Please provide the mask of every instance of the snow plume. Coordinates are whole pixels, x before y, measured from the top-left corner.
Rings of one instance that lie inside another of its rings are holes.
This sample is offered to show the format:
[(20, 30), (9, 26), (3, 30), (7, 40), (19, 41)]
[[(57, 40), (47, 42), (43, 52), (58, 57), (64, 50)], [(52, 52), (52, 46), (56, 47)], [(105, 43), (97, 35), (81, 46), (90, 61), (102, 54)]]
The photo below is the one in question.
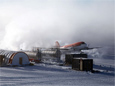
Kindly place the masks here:
[(66, 0), (68, 1), (62, 0), (15, 0), (10, 0), (4, 1), (6, 0), (0, 0), (0, 31), (0, 48), (7, 49), (17, 50), (22, 49), (30, 49), (33, 47), (49, 47), (54, 45), (55, 40), (59, 40), (59, 43), (60, 41), (62, 46), (66, 43), (71, 43), (81, 41), (85, 41), (85, 42), (90, 44), (90, 46), (103, 46), (101, 47), (108, 46), (112, 46), (113, 48), (114, 42), (114, 28), (113, 20), (114, 15), (113, 11), (114, 9), (113, 2), (112, 0), (108, 1), (104, 0), (87, 0), (89, 1), (81, 0)]
[[(115, 59), (115, 57), (114, 57), (114, 52), (111, 52), (111, 51), (114, 51), (114, 48), (111, 48), (111, 47), (102, 47), (102, 48), (95, 48), (91, 50), (83, 50), (82, 52), (86, 53), (88, 55), (89, 58), (98, 59), (99, 57), (100, 59), (112, 59), (112, 60)], [(110, 51), (110, 50), (112, 50)]]

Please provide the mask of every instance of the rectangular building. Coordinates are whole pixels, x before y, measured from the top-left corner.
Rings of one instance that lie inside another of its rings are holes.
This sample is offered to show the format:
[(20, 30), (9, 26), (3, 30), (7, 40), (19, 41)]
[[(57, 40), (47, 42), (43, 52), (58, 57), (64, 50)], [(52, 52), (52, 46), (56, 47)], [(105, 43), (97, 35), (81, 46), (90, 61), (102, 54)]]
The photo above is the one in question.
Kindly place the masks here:
[(74, 58), (72, 61), (72, 69), (83, 71), (92, 71), (93, 69), (93, 59), (81, 58)]

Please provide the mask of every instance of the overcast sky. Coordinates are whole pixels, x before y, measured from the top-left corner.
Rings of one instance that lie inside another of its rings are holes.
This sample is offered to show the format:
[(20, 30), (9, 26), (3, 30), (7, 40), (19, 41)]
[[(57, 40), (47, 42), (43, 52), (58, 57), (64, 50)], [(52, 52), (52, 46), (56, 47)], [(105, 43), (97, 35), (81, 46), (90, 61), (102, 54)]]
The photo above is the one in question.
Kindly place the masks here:
[(91, 46), (99, 46), (114, 47), (114, 0), (0, 0), (0, 47), (4, 49), (28, 49), (34, 46), (42, 47), (44, 46), (45, 47), (53, 45), (56, 40), (58, 40), (59, 41), (61, 45), (63, 45), (76, 42), (83, 41), (87, 43)]

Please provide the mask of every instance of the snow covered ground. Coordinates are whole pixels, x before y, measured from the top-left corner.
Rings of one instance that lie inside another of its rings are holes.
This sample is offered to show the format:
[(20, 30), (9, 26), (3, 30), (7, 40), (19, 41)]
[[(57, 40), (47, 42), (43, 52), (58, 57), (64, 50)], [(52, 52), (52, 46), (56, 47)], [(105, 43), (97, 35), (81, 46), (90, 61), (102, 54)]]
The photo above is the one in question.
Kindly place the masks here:
[[(97, 62), (97, 60), (94, 60), (94, 68), (95, 70), (99, 70), (101, 72), (92, 73), (90, 72), (80, 71), (73, 70), (72, 71), (71, 66), (60, 66), (55, 64), (43, 63), (36, 64), (33, 66), (14, 67), (0, 67), (0, 86), (115, 86), (114, 80), (115, 80), (114, 74), (115, 74), (114, 68), (115, 68), (114, 64), (114, 60), (109, 61), (109, 62), (107, 61), (109, 64), (110, 65), (102, 64), (101, 59), (99, 64), (99, 58)], [(111, 66), (110, 64), (111, 62)]]

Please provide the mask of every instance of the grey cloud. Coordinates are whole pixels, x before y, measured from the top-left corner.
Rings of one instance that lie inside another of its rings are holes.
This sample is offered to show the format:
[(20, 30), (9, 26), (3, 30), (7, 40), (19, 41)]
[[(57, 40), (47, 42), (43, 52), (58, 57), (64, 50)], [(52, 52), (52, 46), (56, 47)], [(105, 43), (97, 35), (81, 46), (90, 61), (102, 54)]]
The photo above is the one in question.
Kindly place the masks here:
[(17, 1), (19, 2), (14, 1), (5, 3), (2, 3), (0, 7), (0, 13), (1, 11), (0, 17), (1, 21), (0, 22), (1, 31), (3, 31), (2, 35), (0, 35), (0, 47), (6, 49), (21, 49), (19, 48), (25, 49), (29, 49), (34, 46), (44, 47), (48, 47), (53, 45), (55, 41), (55, 40), (59, 40), (62, 46), (66, 43), (71, 43), (79, 41), (85, 41), (85, 42), (90, 44), (90, 46), (102, 46), (113, 47), (114, 45), (114, 12), (113, 10), (114, 6), (112, 1), (108, 2), (109, 1), (95, 1), (83, 2), (82, 0), (82, 4), (79, 0), (77, 1), (72, 0), (70, 1), (68, 0), (67, 2), (63, 0), (64, 1), (50, 1), (52, 0), (44, 1), (45, 2), (36, 0), (34, 1), (29, 1), (23, 0), (25, 1)]

